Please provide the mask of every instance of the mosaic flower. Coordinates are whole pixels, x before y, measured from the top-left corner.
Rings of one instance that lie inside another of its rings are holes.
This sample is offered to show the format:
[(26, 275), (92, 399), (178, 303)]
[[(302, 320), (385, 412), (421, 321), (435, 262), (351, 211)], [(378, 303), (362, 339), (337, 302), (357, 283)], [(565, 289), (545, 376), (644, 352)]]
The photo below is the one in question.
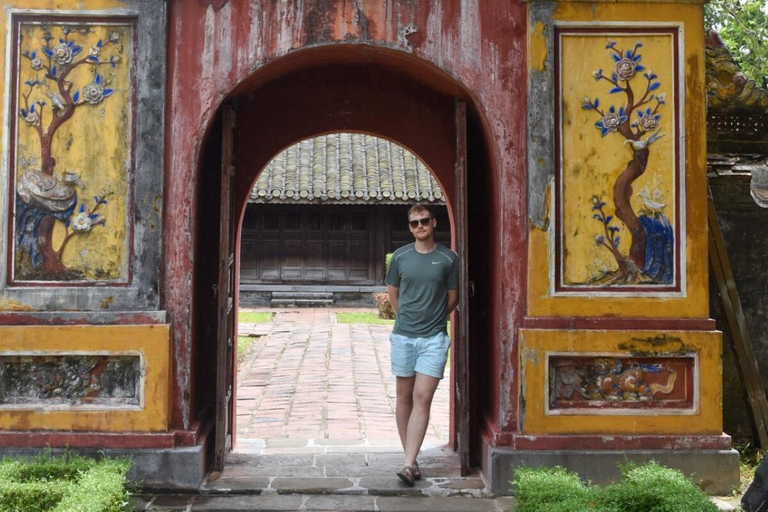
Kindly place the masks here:
[(93, 82), (83, 87), (82, 94), (83, 101), (87, 102), (93, 105), (95, 105), (102, 101), (103, 98), (109, 96), (114, 90), (106, 88), (108, 89), (103, 88), (103, 80), (101, 75), (97, 74)]
[(630, 80), (634, 76), (636, 68), (636, 63), (632, 59), (628, 58), (624, 58), (616, 63), (615, 70), (617, 76), (619, 80)]
[(120, 40), (120, 34), (117, 32), (113, 32), (109, 34), (108, 38), (108, 42), (113, 43), (118, 43)]
[(73, 55), (72, 47), (65, 43), (60, 43), (53, 48), (51, 57), (60, 65), (66, 64), (72, 61)]
[(101, 52), (101, 47), (98, 45), (94, 45), (89, 49), (89, 54), (90, 56), (98, 58)]
[(38, 124), (40, 120), (39, 114), (35, 109), (35, 105), (33, 104), (28, 111), (22, 108), (20, 111), (20, 116), (28, 125), (32, 126)]
[(617, 132), (622, 123), (627, 122), (627, 118), (624, 114), (626, 110), (622, 106), (617, 113), (614, 106), (611, 106), (608, 112), (603, 116), (601, 120), (595, 123), (595, 126), (601, 131), (601, 135), (604, 136), (610, 132)]
[(94, 222), (86, 212), (82, 211), (76, 214), (71, 223), (72, 229), (76, 232), (81, 233), (85, 233), (90, 231)]
[(43, 63), (42, 59), (38, 56), (36, 51), (32, 51), (31, 54), (25, 54), (30, 60), (31, 66), (33, 70), (37, 71), (43, 68)]
[(647, 131), (651, 131), (657, 127), (661, 115), (657, 114), (653, 114), (650, 108), (646, 108), (645, 110), (638, 110), (637, 114), (639, 118), (639, 123), (643, 130)]

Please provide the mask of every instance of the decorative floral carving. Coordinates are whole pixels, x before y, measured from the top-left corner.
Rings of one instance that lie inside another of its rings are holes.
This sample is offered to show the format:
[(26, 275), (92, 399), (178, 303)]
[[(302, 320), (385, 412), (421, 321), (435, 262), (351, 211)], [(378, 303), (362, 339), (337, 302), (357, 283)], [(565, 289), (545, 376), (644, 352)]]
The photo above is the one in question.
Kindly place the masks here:
[[(68, 280), (82, 277), (79, 271), (68, 268), (62, 261), (63, 252), (72, 236), (90, 232), (94, 226), (104, 224), (106, 220), (95, 213), (100, 206), (107, 204), (103, 194), (94, 197), (95, 203), (92, 209), (87, 209), (85, 203), (81, 203), (79, 212), (74, 212), (78, 202), (77, 191), (86, 188), (77, 173), (57, 172), (53, 141), (59, 128), (69, 121), (81, 107), (98, 105), (113, 93), (108, 80), (96, 71), (100, 66), (116, 67), (118, 60), (114, 54), (107, 59), (101, 60), (104, 48), (120, 41), (119, 32), (111, 32), (106, 41), (99, 39), (91, 44), (87, 53), (82, 52), (86, 32), (60, 25), (58, 43), (53, 44), (55, 27), (45, 33), (40, 41), (41, 47), (20, 53), (27, 60), (34, 79), (23, 82), (26, 88), (20, 91), (19, 116), (40, 140), (40, 168), (27, 170), (21, 173), (17, 182), (16, 219), (16, 276), (47, 280)], [(82, 65), (95, 71), (93, 81), (79, 89), (72, 71)], [(66, 226), (65, 238), (56, 249), (53, 245), (53, 228), (58, 221)], [(44, 108), (50, 108), (50, 115), (45, 115)]]
[[(656, 92), (661, 86), (657, 75), (640, 64), (641, 58), (639, 50), (643, 45), (637, 40), (632, 48), (621, 51), (616, 48), (617, 42), (608, 40), (605, 47), (614, 63), (614, 70), (610, 77), (604, 75), (602, 68), (591, 73), (596, 81), (605, 81), (611, 84), (607, 94), (624, 94), (625, 102), (617, 107), (611, 104), (606, 111), (598, 98), (583, 97), (581, 107), (586, 110), (593, 110), (601, 117), (594, 125), (603, 137), (615, 132), (624, 138), (624, 147), (629, 146), (632, 158), (613, 186), (614, 215), (610, 215), (605, 212), (606, 203), (598, 196), (593, 196), (592, 217), (603, 225), (603, 232), (595, 236), (596, 245), (607, 248), (615, 259), (617, 270), (593, 278), (592, 284), (603, 285), (649, 283), (654, 284), (671, 282), (673, 275), (673, 234), (671, 226), (662, 211), (664, 204), (657, 208), (648, 207), (646, 211), (653, 214), (637, 216), (630, 201), (634, 193), (632, 185), (646, 170), (650, 146), (664, 136), (658, 127), (661, 116), (659, 110), (665, 103), (665, 94)], [(625, 255), (620, 247), (618, 232), (622, 229), (612, 222), (615, 216), (629, 232), (629, 254)], [(634, 90), (639, 72), (643, 72), (644, 81), (640, 81), (639, 91)], [(630, 116), (634, 111), (638, 118), (630, 123)]]

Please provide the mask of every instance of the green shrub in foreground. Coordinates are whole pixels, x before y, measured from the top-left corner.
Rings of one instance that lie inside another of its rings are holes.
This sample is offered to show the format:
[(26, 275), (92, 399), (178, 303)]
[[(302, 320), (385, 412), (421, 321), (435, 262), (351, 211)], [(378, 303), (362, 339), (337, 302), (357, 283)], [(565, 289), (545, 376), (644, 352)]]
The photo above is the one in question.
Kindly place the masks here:
[(129, 500), (125, 477), (130, 467), (130, 462), (126, 459), (107, 459), (95, 460), (68, 453), (60, 457), (51, 457), (49, 451), (32, 459), (3, 459), (0, 463), (0, 511), (11, 511), (28, 512), (46, 510), (58, 512), (114, 512), (126, 510)]
[(516, 471), (514, 482), (517, 486), (518, 512), (580, 512), (584, 511), (607, 512), (715, 512), (719, 510), (698, 487), (679, 471), (664, 467), (655, 462), (642, 465), (629, 464), (620, 468), (622, 475), (620, 482), (604, 487), (583, 485), (577, 475), (560, 467), (550, 468), (521, 468)]

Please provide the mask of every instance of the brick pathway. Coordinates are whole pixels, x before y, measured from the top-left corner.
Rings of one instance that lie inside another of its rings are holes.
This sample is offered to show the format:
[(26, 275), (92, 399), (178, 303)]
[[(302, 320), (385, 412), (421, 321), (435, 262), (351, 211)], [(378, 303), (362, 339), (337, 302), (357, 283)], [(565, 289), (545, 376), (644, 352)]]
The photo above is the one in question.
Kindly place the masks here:
[[(341, 324), (336, 322), (336, 313), (345, 310), (329, 309), (279, 309), (270, 325), (240, 324), (240, 335), (262, 335), (254, 343), (254, 349), (241, 363), (238, 374), (237, 405), (237, 451), (256, 453), (307, 453), (307, 448), (334, 445), (362, 448), (372, 446), (399, 447), (394, 413), (395, 399), (395, 378), (391, 375), (388, 337), (392, 326), (386, 325)], [(430, 448), (446, 444), (448, 440), (449, 414), (449, 368), (434, 398), (431, 421), (423, 447)], [(290, 443), (277, 441), (290, 438)]]

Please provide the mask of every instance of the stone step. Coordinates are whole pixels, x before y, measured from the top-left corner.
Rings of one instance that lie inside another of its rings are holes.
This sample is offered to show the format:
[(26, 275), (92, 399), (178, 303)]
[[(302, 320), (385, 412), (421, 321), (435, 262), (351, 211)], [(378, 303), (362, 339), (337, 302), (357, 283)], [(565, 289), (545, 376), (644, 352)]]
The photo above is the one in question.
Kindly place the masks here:
[(461, 496), (442, 497), (428, 496), (387, 496), (320, 494), (233, 494), (226, 495), (181, 494), (177, 495), (141, 495), (133, 498), (134, 510), (179, 511), (242, 511), (281, 512), (303, 510), (309, 511), (386, 512), (510, 512), (515, 510), (514, 499), (509, 497), (487, 498), (480, 498)]
[(272, 299), (270, 302), (270, 306), (275, 308), (294, 307), (304, 307), (308, 308), (317, 307), (332, 307), (334, 302), (333, 299), (304, 299), (284, 298), (282, 299)]
[(273, 299), (333, 299), (333, 293), (321, 291), (273, 291), (271, 295)]

